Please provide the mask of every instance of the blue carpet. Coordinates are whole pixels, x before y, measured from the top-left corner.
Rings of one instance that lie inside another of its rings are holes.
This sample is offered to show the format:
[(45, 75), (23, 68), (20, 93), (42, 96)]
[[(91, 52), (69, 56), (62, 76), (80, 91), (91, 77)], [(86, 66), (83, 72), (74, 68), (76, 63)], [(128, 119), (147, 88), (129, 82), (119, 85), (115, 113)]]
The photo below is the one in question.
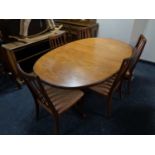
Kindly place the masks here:
[[(155, 66), (146, 63), (140, 62), (137, 66), (135, 73), (135, 76), (132, 82), (132, 93), (129, 95), (125, 94), (122, 100), (120, 100), (118, 94), (115, 94), (113, 100), (113, 114), (112, 118), (108, 119), (104, 116), (105, 106), (105, 98), (97, 93), (90, 91), (87, 92), (84, 99), (84, 109), (88, 116), (84, 119), (81, 119), (73, 109), (65, 113), (61, 117), (60, 122), (61, 130), (61, 134), (80, 135), (120, 135), (140, 135), (148, 135), (155, 134)], [(40, 135), (53, 134), (52, 128), (53, 126), (53, 120), (51, 116), (43, 109), (41, 109), (40, 114), (40, 120), (36, 122), (35, 115), (34, 102), (31, 94), (28, 89), (25, 85), (21, 89), (17, 90), (14, 83), (10, 81), (8, 77), (0, 77), (0, 134), (17, 135), (25, 134), (34, 135)]]

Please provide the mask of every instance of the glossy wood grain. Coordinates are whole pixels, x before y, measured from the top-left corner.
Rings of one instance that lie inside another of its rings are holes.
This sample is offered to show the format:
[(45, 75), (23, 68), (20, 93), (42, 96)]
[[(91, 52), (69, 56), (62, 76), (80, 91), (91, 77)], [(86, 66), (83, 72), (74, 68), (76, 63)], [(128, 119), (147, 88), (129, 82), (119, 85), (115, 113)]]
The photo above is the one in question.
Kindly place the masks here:
[(105, 80), (112, 75), (118, 71), (121, 65), (123, 59), (131, 56), (132, 52), (131, 46), (123, 42), (116, 40), (111, 39), (95, 38), (90, 38), (88, 39), (84, 39), (76, 41), (70, 43), (55, 49), (42, 56), (34, 65), (34, 72), (45, 82), (55, 86), (62, 87), (71, 88), (84, 87), (96, 84), (101, 82)]

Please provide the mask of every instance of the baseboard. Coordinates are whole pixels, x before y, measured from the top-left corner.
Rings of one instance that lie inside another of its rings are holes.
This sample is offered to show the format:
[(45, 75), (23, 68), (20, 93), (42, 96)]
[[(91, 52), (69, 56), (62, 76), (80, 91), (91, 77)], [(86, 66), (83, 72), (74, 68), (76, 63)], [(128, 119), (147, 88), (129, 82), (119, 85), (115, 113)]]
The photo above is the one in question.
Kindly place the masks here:
[(155, 62), (147, 61), (149, 60), (140, 59), (140, 62), (145, 63), (152, 65), (154, 65), (155, 67)]

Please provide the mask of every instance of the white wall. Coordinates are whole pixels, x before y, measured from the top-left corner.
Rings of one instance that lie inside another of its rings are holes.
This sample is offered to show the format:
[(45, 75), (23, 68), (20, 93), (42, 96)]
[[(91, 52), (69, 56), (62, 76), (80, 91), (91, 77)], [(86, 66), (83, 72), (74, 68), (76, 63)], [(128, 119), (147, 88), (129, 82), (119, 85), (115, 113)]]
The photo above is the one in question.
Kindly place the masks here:
[(146, 27), (149, 21), (148, 19), (135, 19), (134, 22), (132, 31), (130, 39), (130, 43), (132, 46), (136, 46), (134, 45), (136, 44), (138, 39), (141, 33), (142, 34), (143, 34), (145, 29), (146, 29)]
[(145, 30), (144, 31), (144, 35), (145, 35), (147, 39), (147, 43), (145, 47), (144, 51), (142, 55), (142, 59), (144, 59), (150, 61), (155, 62), (155, 19), (150, 19)]
[(141, 33), (145, 35), (147, 39), (147, 43), (145, 47), (142, 55), (142, 59), (153, 62), (155, 62), (155, 20), (153, 19), (98, 19), (97, 21), (99, 24), (99, 30), (98, 37), (104, 37), (118, 39), (128, 43), (132, 45), (133, 46), (135, 45), (137, 41), (139, 36)]
[(129, 43), (131, 34), (134, 21), (134, 19), (98, 19), (97, 21), (99, 24), (99, 30), (98, 37), (105, 37), (117, 39), (124, 41), (128, 43)]

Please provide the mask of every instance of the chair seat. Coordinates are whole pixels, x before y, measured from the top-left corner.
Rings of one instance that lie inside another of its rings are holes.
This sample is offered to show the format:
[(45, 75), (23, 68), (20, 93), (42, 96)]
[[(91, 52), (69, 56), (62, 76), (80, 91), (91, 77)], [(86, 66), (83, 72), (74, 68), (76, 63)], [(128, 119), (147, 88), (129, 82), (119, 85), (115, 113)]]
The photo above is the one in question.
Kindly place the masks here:
[(63, 113), (65, 111), (75, 104), (84, 94), (82, 91), (78, 90), (74, 90), (62, 89), (53, 87), (46, 85), (44, 85), (45, 91), (47, 92), (48, 96), (52, 102), (55, 107), (55, 108), (59, 114)]
[(115, 81), (116, 75), (118, 74), (116, 74), (114, 75), (102, 83), (98, 84), (94, 86), (90, 87), (90, 89), (95, 91), (105, 96), (107, 96), (109, 93), (114, 81)]

